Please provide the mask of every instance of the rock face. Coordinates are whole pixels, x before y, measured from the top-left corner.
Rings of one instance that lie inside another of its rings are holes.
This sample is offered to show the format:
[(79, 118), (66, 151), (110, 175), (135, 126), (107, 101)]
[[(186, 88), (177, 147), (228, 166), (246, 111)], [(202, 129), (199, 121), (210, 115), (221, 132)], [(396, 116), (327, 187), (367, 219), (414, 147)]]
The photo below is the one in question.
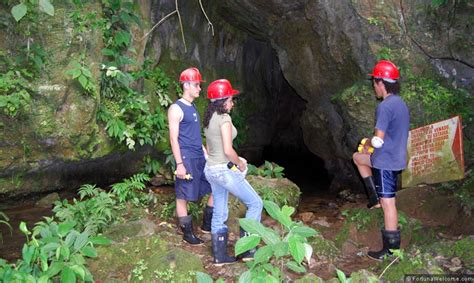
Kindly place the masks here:
[[(359, 183), (350, 157), (362, 135), (370, 135), (373, 122), (374, 99), (365, 97), (354, 103), (349, 95), (346, 103), (333, 103), (332, 98), (351, 86), (364, 80), (378, 57), (390, 57), (401, 66), (415, 75), (440, 76), (453, 87), (463, 87), (472, 92), (474, 85), (472, 46), (474, 42), (472, 19), (474, 7), (470, 1), (455, 1), (439, 8), (433, 7), (430, 0), (405, 1), (389, 0), (376, 2), (367, 0), (344, 1), (272, 0), (211, 0), (203, 3), (214, 30), (210, 30), (198, 1), (181, 1), (179, 7), (187, 46), (182, 43), (179, 20), (175, 14), (166, 20), (145, 40), (139, 41), (145, 31), (175, 9), (175, 0), (139, 0), (138, 4), (145, 23), (141, 30), (134, 30), (138, 63), (148, 58), (165, 70), (170, 77), (177, 78), (181, 70), (191, 65), (199, 67), (208, 83), (219, 78), (228, 78), (236, 89), (241, 90), (240, 100), (233, 114), (233, 119), (239, 130), (239, 150), (250, 162), (261, 160), (263, 150), (269, 146), (297, 152), (310, 152), (324, 161), (326, 168), (333, 179), (332, 188), (337, 189), (350, 183)], [(64, 75), (70, 61), (85, 46), (87, 53), (84, 59), (93, 71), (93, 76), (98, 82), (102, 43), (100, 34), (90, 31), (83, 39), (84, 46), (73, 46), (69, 44), (72, 35), (67, 13), (67, 4), (56, 3), (56, 17), (45, 19), (44, 32), (47, 36), (48, 50), (54, 50), (54, 64), (48, 66), (50, 73), (34, 83), (31, 87), (36, 93), (32, 110), (25, 119), (12, 120), (2, 116), (0, 124), (3, 133), (0, 137), (0, 197), (74, 187), (82, 183), (109, 182), (138, 170), (136, 165), (147, 149), (132, 153), (119, 153), (95, 118), (98, 99), (80, 93), (76, 85)], [(12, 52), (20, 42), (8, 30), (1, 28), (0, 35), (2, 49)], [(201, 113), (207, 104), (204, 83), (201, 98), (196, 101)], [(87, 8), (100, 10), (100, 5), (91, 1)], [(465, 128), (466, 132), (474, 133), (471, 128)]]
[[(326, 168), (334, 178), (332, 186), (335, 190), (342, 184), (358, 182), (356, 173), (350, 159), (359, 139), (372, 133), (373, 115), (376, 104), (375, 98), (366, 97), (357, 103), (333, 104), (332, 97), (356, 83), (364, 80), (378, 58), (389, 57), (416, 75), (448, 78), (455, 87), (461, 86), (469, 90), (473, 90), (473, 79), (472, 44), (474, 40), (469, 13), (474, 7), (469, 3), (448, 4), (439, 8), (433, 7), (431, 1), (385, 1), (381, 4), (370, 1), (330, 1), (232, 0), (227, 1), (211, 1), (206, 7), (216, 30), (214, 38), (207, 30), (204, 17), (195, 4), (187, 3), (183, 9), (187, 34), (194, 34), (194, 41), (188, 41), (188, 53), (184, 51), (178, 39), (178, 24), (170, 29), (164, 26), (159, 30), (159, 38), (154, 41), (159, 50), (168, 50), (169, 54), (162, 52), (161, 61), (167, 57), (191, 59), (200, 67), (213, 70), (205, 76), (211, 80), (221, 77), (227, 77), (244, 91), (243, 102), (246, 106), (246, 124), (243, 128), (250, 139), (246, 139), (242, 149), (251, 159), (260, 157), (263, 148), (271, 144), (296, 150), (306, 147), (314, 154), (324, 160)], [(159, 1), (168, 4), (158, 5), (157, 18), (164, 16), (173, 6), (172, 1)]]

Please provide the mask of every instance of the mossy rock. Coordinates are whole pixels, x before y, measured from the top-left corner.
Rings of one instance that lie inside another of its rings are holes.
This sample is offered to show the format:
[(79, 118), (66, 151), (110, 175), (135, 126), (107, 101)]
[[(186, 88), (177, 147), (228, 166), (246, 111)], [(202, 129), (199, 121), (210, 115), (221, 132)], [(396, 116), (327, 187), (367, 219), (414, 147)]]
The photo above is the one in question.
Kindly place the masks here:
[[(284, 178), (276, 179), (278, 178), (266, 178), (259, 176), (253, 176), (251, 175), (246, 177), (247, 180), (263, 200), (271, 200), (281, 207), (285, 204), (296, 208), (299, 203), (299, 197), (301, 193), (299, 187), (288, 179)], [(230, 194), (229, 197), (229, 215), (227, 224), (229, 228), (229, 230), (235, 233), (239, 233), (239, 227), (238, 219), (244, 217), (247, 209), (245, 205), (236, 198)]]
[(307, 274), (303, 277), (299, 279), (295, 280), (295, 283), (323, 283), (325, 282), (323, 279), (312, 273), (308, 273), (310, 274)]
[(376, 283), (374, 282), (379, 282), (379, 280), (377, 276), (371, 272), (364, 269), (359, 270), (359, 271), (351, 273), (350, 278), (352, 279), (351, 281), (355, 283), (362, 282), (366, 283), (367, 282), (372, 283), (370, 282)]
[(148, 236), (154, 234), (156, 225), (151, 221), (144, 219), (141, 220), (125, 223), (115, 225), (111, 227), (104, 232), (104, 236), (114, 241), (119, 242), (129, 238), (135, 237)]
[(110, 246), (102, 246), (97, 248), (98, 256), (96, 259), (88, 260), (88, 266), (96, 281), (109, 282), (121, 282), (122, 280), (128, 282), (165, 282), (190, 282), (188, 278), (194, 278), (193, 274), (198, 271), (204, 271), (202, 263), (199, 257), (187, 251), (169, 245), (168, 241), (164, 240), (157, 236), (148, 236), (146, 237), (135, 237), (126, 242), (120, 243), (116, 243)]
[(469, 236), (458, 241), (454, 244), (454, 255), (459, 256), (466, 266), (471, 269), (474, 269), (474, 238), (473, 236)]
[(319, 235), (314, 236), (309, 242), (313, 249), (313, 253), (321, 259), (327, 259), (333, 261), (340, 255), (340, 250), (338, 249), (333, 241), (326, 239), (323, 236)]
[[(437, 263), (430, 254), (424, 253), (413, 256), (407, 254), (403, 260), (399, 259), (397, 263), (392, 265), (387, 269), (382, 278), (387, 282), (396, 282), (402, 280), (406, 274), (443, 274), (443, 270)], [(390, 264), (393, 260), (393, 258), (387, 258), (380, 264), (380, 268), (383, 269)]]
[(294, 183), (288, 179), (284, 178), (267, 178), (259, 176), (253, 176), (251, 175), (246, 177), (248, 181), (257, 192), (263, 200), (270, 200), (274, 202), (281, 207), (281, 206), (286, 205), (297, 208), (299, 204), (301, 192), (299, 187)]

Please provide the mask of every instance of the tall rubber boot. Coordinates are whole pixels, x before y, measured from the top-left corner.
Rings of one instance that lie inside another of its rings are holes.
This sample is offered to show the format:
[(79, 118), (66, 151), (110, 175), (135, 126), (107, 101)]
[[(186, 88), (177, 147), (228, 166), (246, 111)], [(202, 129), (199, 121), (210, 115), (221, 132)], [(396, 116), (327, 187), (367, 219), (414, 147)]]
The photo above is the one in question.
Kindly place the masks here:
[(203, 244), (203, 241), (194, 235), (192, 221), (192, 217), (193, 216), (190, 215), (183, 217), (178, 217), (179, 225), (184, 235), (183, 236), (183, 240), (188, 243), (192, 245), (199, 245)]
[(369, 251), (368, 253), (368, 257), (378, 261), (382, 261), (385, 255), (386, 256), (392, 256), (392, 251), (391, 253), (390, 249), (400, 249), (401, 237), (401, 235), (400, 230), (390, 231), (389, 231), (382, 229), (381, 231), (382, 235), (383, 245), (382, 250), (378, 251)]
[(237, 261), (235, 257), (229, 256), (227, 254), (228, 237), (228, 233), (227, 232), (223, 232), (221, 233), (211, 234), (212, 244), (212, 250), (214, 258), (213, 262), (215, 266), (222, 266), (222, 265), (235, 263)]
[(373, 176), (368, 176), (370, 177), (363, 178), (367, 193), (369, 202), (367, 205), (368, 208), (371, 209), (375, 207), (375, 206), (379, 204), (379, 199), (376, 190)]
[[(244, 261), (244, 262), (251, 261), (254, 259), (254, 255), (256, 251), (256, 249), (254, 248), (252, 249), (247, 251), (237, 256), (237, 259)], [(244, 238), (243, 237), (249, 236), (249, 233), (244, 230), (245, 229), (240, 228), (240, 238)]]
[(201, 228), (202, 232), (205, 233), (210, 233), (211, 231), (211, 226), (213, 211), (213, 207), (207, 206), (207, 204), (205, 210), (204, 208), (203, 217), (203, 222)]

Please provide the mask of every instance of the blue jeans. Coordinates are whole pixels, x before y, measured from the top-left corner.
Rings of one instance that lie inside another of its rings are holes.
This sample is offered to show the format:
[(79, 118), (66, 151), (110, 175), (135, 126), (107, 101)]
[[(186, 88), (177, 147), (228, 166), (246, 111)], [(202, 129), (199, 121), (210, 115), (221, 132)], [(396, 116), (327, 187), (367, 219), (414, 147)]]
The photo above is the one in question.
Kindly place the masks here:
[(253, 219), (260, 222), (263, 205), (262, 200), (245, 178), (241, 171), (233, 171), (227, 168), (227, 164), (220, 164), (212, 166), (205, 165), (204, 172), (207, 179), (211, 185), (214, 204), (213, 215), (211, 225), (211, 234), (228, 232), (225, 223), (228, 217), (228, 193), (230, 192), (247, 206), (247, 209), (245, 218)]

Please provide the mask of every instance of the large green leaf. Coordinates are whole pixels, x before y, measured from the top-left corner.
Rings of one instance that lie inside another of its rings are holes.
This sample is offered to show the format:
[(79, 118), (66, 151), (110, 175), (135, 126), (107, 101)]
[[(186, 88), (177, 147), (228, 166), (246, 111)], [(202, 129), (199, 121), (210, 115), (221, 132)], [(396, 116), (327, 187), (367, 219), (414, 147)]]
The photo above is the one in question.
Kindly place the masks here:
[(311, 237), (317, 234), (317, 231), (312, 228), (305, 226), (300, 226), (292, 229), (291, 232), (305, 238)]
[(43, 252), (46, 254), (48, 254), (53, 251), (57, 250), (57, 248), (61, 245), (57, 242), (51, 242), (47, 244), (42, 247), (41, 250)]
[(274, 253), (277, 258), (282, 257), (288, 254), (288, 248), (289, 250), (288, 243), (286, 242), (279, 242), (273, 246)]
[(213, 281), (212, 277), (205, 273), (201, 272), (196, 272), (196, 277), (197, 283), (213, 283)]
[(250, 270), (248, 270), (241, 274), (241, 276), (239, 278), (238, 283), (245, 283), (252, 282), (252, 275)]
[(72, 221), (67, 221), (69, 222), (64, 222), (59, 224), (58, 227), (58, 235), (61, 237), (63, 237), (67, 235), (76, 224), (76, 223)]
[(286, 227), (288, 231), (290, 227), (292, 223), (292, 222), (290, 217), (282, 213), (280, 209), (277, 204), (271, 201), (264, 201), (264, 207), (271, 217), (278, 221), (285, 227)]
[(63, 257), (65, 261), (69, 260), (70, 252), (70, 251), (69, 247), (65, 246), (61, 246), (60, 251), (61, 256)]
[(305, 267), (293, 261), (290, 261), (286, 263), (286, 266), (293, 271), (298, 273), (302, 273), (306, 272), (306, 271)]
[(267, 283), (280, 283), (280, 281), (275, 277), (273, 275), (267, 274), (264, 279), (264, 282)]
[(115, 51), (111, 49), (103, 48), (101, 51), (102, 55), (107, 56), (113, 56), (117, 53)]
[(49, 282), (49, 278), (48, 275), (43, 275), (38, 279), (37, 283), (47, 283)]
[(76, 239), (79, 234), (80, 233), (75, 230), (74, 230), (67, 234), (67, 235), (64, 242), (69, 247), (71, 247), (74, 243)]
[(285, 205), (282, 208), (282, 213), (288, 217), (289, 217), (295, 212), (295, 208)]
[(83, 254), (88, 257), (94, 258), (97, 257), (97, 253), (95, 248), (90, 246), (86, 246), (81, 249), (82, 254)]
[(108, 245), (112, 243), (113, 242), (109, 239), (103, 236), (94, 236), (89, 239), (91, 243), (99, 245)]
[(41, 10), (51, 16), (54, 16), (54, 8), (52, 4), (51, 4), (49, 0), (39, 0), (39, 4), (40, 10)]
[(280, 239), (278, 235), (274, 230), (270, 229), (268, 229), (265, 227), (259, 222), (255, 220), (251, 219), (244, 218), (242, 219), (238, 219), (240, 224), (243, 229), (251, 234), (256, 234), (260, 236), (267, 245), (270, 244), (274, 244), (279, 243)]
[(31, 262), (36, 249), (35, 246), (29, 246), (25, 244), (24, 245), (22, 250), (22, 254), (23, 260), (28, 266)]
[(75, 79), (80, 76), (82, 72), (81, 71), (80, 69), (70, 69), (65, 72), (65, 74), (70, 76), (74, 79)]
[(53, 261), (51, 265), (47, 271), (47, 275), (51, 278), (58, 274), (63, 268), (64, 267), (64, 263), (63, 262)]
[(267, 262), (273, 255), (273, 247), (272, 245), (268, 245), (258, 249), (257, 250), (254, 256), (254, 263), (256, 264), (262, 262)]
[(114, 36), (114, 40), (117, 45), (122, 45), (128, 46), (130, 42), (131, 38), (130, 33), (129, 33), (126, 31), (118, 31)]
[(290, 236), (288, 240), (289, 249), (290, 253), (298, 264), (300, 264), (303, 259), (305, 255), (305, 249), (304, 244), (300, 241), (299, 237), (294, 236)]
[(83, 266), (81, 265), (79, 265), (75, 264), (77, 265), (72, 265), (70, 268), (73, 270), (76, 275), (78, 275), (81, 280), (84, 281), (86, 273)]
[(85, 231), (79, 235), (76, 239), (74, 243), (74, 248), (76, 252), (86, 245), (89, 240), (89, 233)]
[(253, 234), (239, 239), (236, 244), (235, 247), (235, 254), (236, 256), (256, 247), (259, 243), (261, 239), (261, 237), (257, 235)]
[(61, 283), (76, 283), (76, 277), (75, 272), (69, 267), (67, 266), (62, 270), (61, 275)]
[(339, 281), (343, 283), (346, 283), (347, 281), (346, 275), (340, 270), (336, 268), (336, 270), (338, 277)]
[(71, 260), (69, 261), (73, 262), (77, 264), (81, 264), (82, 265), (86, 263), (85, 259), (84, 258), (81, 254), (75, 254), (71, 256)]
[(78, 78), (78, 80), (83, 88), (86, 90), (88, 89), (88, 85), (89, 83), (87, 77), (81, 74)]
[(17, 22), (19, 21), (26, 15), (27, 11), (27, 7), (25, 4), (21, 3), (19, 4), (18, 4), (13, 7), (12, 6), (11, 12), (13, 16)]

